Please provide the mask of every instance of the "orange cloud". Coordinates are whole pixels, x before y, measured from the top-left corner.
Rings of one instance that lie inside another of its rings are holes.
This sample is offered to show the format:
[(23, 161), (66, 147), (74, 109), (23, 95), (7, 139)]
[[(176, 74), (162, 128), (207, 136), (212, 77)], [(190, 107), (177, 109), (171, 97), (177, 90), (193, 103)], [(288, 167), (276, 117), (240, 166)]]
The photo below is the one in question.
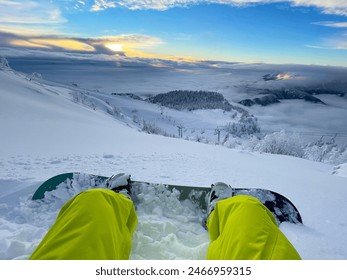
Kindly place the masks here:
[(94, 47), (88, 44), (72, 39), (66, 39), (38, 38), (30, 38), (32, 39), (27, 38), (29, 39), (14, 39), (10, 41), (11, 44), (15, 46), (35, 48), (41, 48), (46, 49), (57, 48), (74, 51), (84, 51), (91, 52), (95, 51)]
[(31, 49), (46, 50), (60, 52), (62, 51), (67, 52), (109, 55), (111, 60), (112, 55), (119, 56), (125, 56), (135, 58), (160, 59), (181, 62), (195, 62), (199, 60), (189, 56), (175, 56), (162, 51), (160, 47), (166, 43), (159, 38), (140, 34), (125, 34), (114, 36), (87, 38), (66, 38), (58, 36), (34, 36), (9, 33), (0, 33), (0, 45), (8, 47)]

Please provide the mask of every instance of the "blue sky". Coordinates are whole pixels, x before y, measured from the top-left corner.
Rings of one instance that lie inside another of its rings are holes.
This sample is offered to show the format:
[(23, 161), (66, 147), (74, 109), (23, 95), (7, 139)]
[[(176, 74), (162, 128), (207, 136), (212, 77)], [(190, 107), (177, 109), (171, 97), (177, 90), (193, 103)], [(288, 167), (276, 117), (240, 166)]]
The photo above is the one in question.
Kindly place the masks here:
[(287, 63), (332, 65), (347, 66), (347, 0), (286, 0), (171, 0), (53, 0), (49, 1), (35, 0), (26, 1), (12, 0), (0, 0), (0, 47), (8, 49), (35, 50), (50, 52), (79, 52), (93, 55), (100, 54), (112, 56), (123, 56), (180, 60), (213, 60), (250, 63), (255, 62), (274, 63), (278, 64)]

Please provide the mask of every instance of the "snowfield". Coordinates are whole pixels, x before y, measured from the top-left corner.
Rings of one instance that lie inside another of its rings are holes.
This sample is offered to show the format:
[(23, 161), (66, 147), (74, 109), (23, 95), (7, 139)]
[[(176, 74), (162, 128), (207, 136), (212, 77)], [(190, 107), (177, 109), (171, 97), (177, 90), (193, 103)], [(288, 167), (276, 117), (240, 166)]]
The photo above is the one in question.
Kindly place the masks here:
[[(38, 186), (48, 178), (59, 173), (77, 171), (108, 176), (121, 172), (131, 173), (133, 179), (161, 183), (207, 186), (216, 181), (224, 181), (236, 187), (254, 187), (271, 189), (288, 197), (298, 208), (304, 221), (303, 225), (284, 223), (279, 227), (294, 245), (304, 259), (347, 259), (347, 164), (335, 166), (287, 156), (274, 155), (230, 149), (217, 145), (210, 145), (140, 132), (129, 115), (110, 114), (100, 108), (112, 109), (111, 102), (128, 103), (129, 111), (136, 109), (140, 117), (141, 101), (135, 101), (126, 97), (115, 97), (111, 100), (97, 98), (97, 94), (90, 96), (98, 102), (96, 107), (87, 106), (85, 102), (76, 102), (76, 91), (73, 87), (54, 84), (43, 81), (30, 81), (21, 73), (3, 69), (0, 73), (0, 127), (1, 131), (0, 170), (0, 259), (24, 259), (28, 258), (54, 221), (59, 209), (69, 197), (63, 195), (50, 201), (32, 201), (31, 197)], [(157, 195), (154, 188), (144, 191), (138, 206), (139, 223), (133, 239), (132, 259), (204, 259), (209, 241), (207, 232), (201, 225), (202, 214), (188, 202), (179, 203), (174, 193)], [(216, 116), (209, 111), (194, 112), (194, 120), (201, 119), (207, 125)], [(217, 112), (216, 121), (220, 121), (222, 112)], [(147, 107), (149, 115), (153, 107)]]

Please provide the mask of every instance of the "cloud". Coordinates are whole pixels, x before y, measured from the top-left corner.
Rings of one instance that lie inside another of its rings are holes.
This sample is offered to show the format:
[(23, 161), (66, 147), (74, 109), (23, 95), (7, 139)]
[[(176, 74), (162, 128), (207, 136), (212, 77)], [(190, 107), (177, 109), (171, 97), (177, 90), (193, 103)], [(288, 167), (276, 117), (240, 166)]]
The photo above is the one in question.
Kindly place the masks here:
[(0, 0), (0, 21), (3, 25), (4, 23), (11, 24), (57, 24), (66, 22), (66, 20), (63, 16), (59, 8), (55, 6), (49, 1), (34, 1), (4, 0)]
[(51, 36), (32, 36), (10, 33), (0, 32), (0, 46), (2, 47), (24, 49), (37, 49), (55, 51), (72, 51), (89, 52), (93, 52), (96, 50), (93, 46), (78, 39), (72, 38), (67, 38), (55, 36), (49, 35)]
[(322, 41), (319, 45), (306, 45), (306, 47), (310, 48), (328, 50), (347, 50), (347, 34), (343, 35), (345, 36), (342, 36), (334, 38), (327, 38), (323, 40)]
[(123, 7), (133, 10), (144, 10), (148, 9), (159, 10), (166, 10), (175, 7), (185, 7), (200, 4), (220, 4), (236, 6), (243, 6), (260, 4), (279, 3), (287, 3), (294, 6), (311, 7), (315, 7), (322, 10), (323, 13), (331, 14), (335, 14), (347, 16), (347, 1), (345, 0), (271, 0), (94, 0), (94, 3), (90, 11), (98, 11), (110, 8)]
[(28, 1), (10, 0), (0, 0), (0, 31), (5, 32), (25, 35), (32, 34), (30, 35), (39, 34), (60, 34), (59, 27), (68, 21), (63, 16), (60, 8), (54, 5), (51, 1), (33, 0)]
[(319, 49), (327, 49), (327, 47), (325, 47), (317, 45), (306, 45), (304, 46), (308, 48)]
[[(168, 67), (171, 67), (174, 63), (178, 63), (181, 68), (184, 63), (193, 64), (199, 63), (199, 60), (189, 56), (158, 55), (154, 50), (159, 46), (166, 43), (159, 38), (140, 34), (125, 34), (114, 36), (87, 38), (68, 38), (60, 36), (30, 36), (8, 33), (0, 32), (0, 51), (3, 55), (11, 57), (13, 56), (40, 57), (64, 57), (88, 60), (116, 61), (124, 59), (128, 59), (142, 61), (158, 66), (163, 60)], [(119, 45), (120, 50), (113, 50), (109, 46), (110, 44)]]
[(340, 22), (328, 21), (325, 21), (321, 22), (314, 22), (311, 24), (317, 25), (329, 27), (336, 28), (347, 28), (347, 22)]
[[(160, 38), (139, 34), (123, 34), (115, 36), (85, 38), (71, 37), (71, 38), (60, 36), (32, 36), (10, 33), (0, 32), (0, 47), (23, 49), (37, 49), (42, 50), (75, 52), (96, 54), (119, 55), (131, 55), (149, 50), (165, 43)], [(111, 44), (121, 46), (121, 50), (115, 51), (107, 47)]]
[(344, 30), (341, 32), (337, 32), (328, 38), (325, 38), (321, 44), (322, 45), (307, 45), (306, 47), (314, 48), (319, 49), (324, 49), (343, 50), (347, 50), (347, 34), (344, 29), (347, 29), (347, 22), (325, 21), (321, 21), (323, 22), (314, 22), (311, 24), (333, 28), (338, 28)]
[(147, 48), (151, 48), (165, 43), (160, 39), (161, 38), (140, 34), (121, 34), (123, 35), (112, 36), (108, 36), (96, 38), (95, 41), (99, 41), (103, 43), (117, 43), (125, 45), (134, 48), (138, 48), (142, 49)]
[(101, 11), (110, 8), (115, 8), (116, 6), (116, 1), (100, 0), (95, 0), (94, 4), (93, 5), (90, 10), (91, 11), (95, 12), (96, 11)]
[(347, 41), (341, 41), (340, 43), (339, 41), (337, 45), (336, 43), (335, 49), (342, 50), (347, 50)]
[[(86, 6), (88, 2), (83, 0), (66, 0), (62, 1), (30, 0), (26, 1), (18, 0), (0, 0), (0, 47), (11, 47), (31, 50), (36, 49), (41, 50), (62, 51), (88, 53), (111, 54), (118, 53), (107, 47), (107, 44), (118, 44), (127, 51), (148, 49), (164, 43), (161, 39), (155, 37), (138, 34), (126, 34), (114, 36), (103, 37), (85, 38), (67, 35), (60, 31), (66, 21), (59, 7), (54, 3), (58, 3), (62, 7), (72, 7), (75, 9), (82, 6)], [(115, 6), (109, 1), (103, 0), (95, 1), (95, 9), (110, 8)], [(118, 55), (125, 55), (120, 50)]]
[(316, 7), (322, 9), (324, 13), (328, 14), (332, 14), (339, 15), (347, 16), (347, 1), (343, 0), (328, 0), (330, 1), (324, 0), (291, 0), (292, 3), (297, 6), (305, 6)]
[(324, 40), (327, 42), (324, 44), (332, 49), (339, 50), (347, 50), (347, 34), (344, 34), (344, 36), (340, 36), (335, 38), (331, 38)]
[(10, 42), (12, 46), (40, 48), (51, 49), (62, 49), (66, 50), (75, 51), (92, 52), (96, 49), (91, 45), (75, 39), (57, 38), (32, 38), (30, 39), (15, 39)]

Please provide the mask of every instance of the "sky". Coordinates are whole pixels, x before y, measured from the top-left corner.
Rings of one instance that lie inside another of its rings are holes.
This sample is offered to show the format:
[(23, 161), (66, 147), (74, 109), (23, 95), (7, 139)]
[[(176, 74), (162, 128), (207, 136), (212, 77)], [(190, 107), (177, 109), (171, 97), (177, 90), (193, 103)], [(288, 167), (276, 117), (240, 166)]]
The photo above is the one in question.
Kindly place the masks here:
[(347, 0), (168, 0), (23, 0), (0, 0), (0, 52), (17, 51), (29, 55), (36, 51), (51, 53), (72, 53), (93, 56), (101, 55), (110, 59), (118, 57), (132, 57), (166, 59), (180, 61), (199, 61), (203, 60), (254, 63), (295, 64), (308, 64), (342, 66), (347, 66)]

